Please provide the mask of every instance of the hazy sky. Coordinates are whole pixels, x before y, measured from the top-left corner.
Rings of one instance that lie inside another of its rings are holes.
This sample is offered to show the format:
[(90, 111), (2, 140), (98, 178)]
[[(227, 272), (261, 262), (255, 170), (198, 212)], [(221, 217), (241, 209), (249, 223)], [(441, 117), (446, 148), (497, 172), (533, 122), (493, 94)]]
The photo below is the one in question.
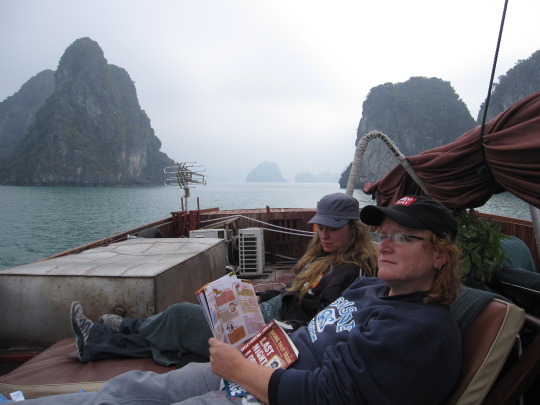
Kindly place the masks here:
[[(436, 77), (449, 81), (475, 118), (481, 103), (486, 97), (504, 4), (504, 0), (403, 1), (229, 0), (0, 0), (0, 101), (13, 94), (29, 79), (45, 69), (55, 70), (66, 48), (78, 38), (89, 37), (100, 45), (108, 62), (126, 69), (135, 83), (141, 108), (146, 111), (164, 152), (177, 161), (194, 161), (207, 168), (208, 182), (219, 180), (223, 172), (231, 172), (239, 182), (261, 161), (275, 162), (289, 182), (300, 172), (323, 173), (340, 173), (353, 158), (356, 131), (362, 112), (362, 104), (372, 87), (389, 82), (403, 82), (414, 76)], [(496, 78), (540, 48), (540, 0), (510, 0), (496, 74)]]

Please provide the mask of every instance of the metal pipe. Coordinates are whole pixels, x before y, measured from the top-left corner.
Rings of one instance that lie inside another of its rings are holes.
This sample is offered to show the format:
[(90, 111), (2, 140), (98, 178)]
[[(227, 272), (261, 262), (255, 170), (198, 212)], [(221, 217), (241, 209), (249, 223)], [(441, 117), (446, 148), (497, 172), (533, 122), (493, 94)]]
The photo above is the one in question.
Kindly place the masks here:
[(532, 224), (537, 246), (537, 250), (540, 255), (540, 217), (538, 208), (534, 207), (533, 205), (529, 205), (529, 206), (531, 217)]
[(374, 139), (378, 138), (382, 140), (399, 161), (399, 162), (407, 172), (422, 190), (425, 194), (429, 196), (429, 192), (423, 181), (417, 176), (409, 162), (403, 154), (399, 150), (395, 144), (388, 138), (390, 137), (379, 131), (375, 130), (366, 134), (358, 141), (349, 176), (347, 186), (346, 193), (353, 196), (354, 189), (360, 168), (362, 158), (369, 142)]

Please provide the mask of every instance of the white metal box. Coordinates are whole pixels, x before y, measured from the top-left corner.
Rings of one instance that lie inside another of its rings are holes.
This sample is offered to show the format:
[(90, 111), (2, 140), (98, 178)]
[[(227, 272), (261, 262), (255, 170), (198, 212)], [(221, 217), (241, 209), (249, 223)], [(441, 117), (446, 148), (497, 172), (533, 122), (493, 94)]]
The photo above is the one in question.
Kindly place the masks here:
[(239, 262), (238, 273), (241, 275), (258, 275), (263, 273), (265, 260), (265, 251), (263, 233), (263, 228), (245, 228), (238, 231)]
[(189, 232), (189, 238), (210, 238), (225, 239), (226, 241), (230, 240), (231, 236), (231, 230), (219, 229), (202, 229), (194, 230)]

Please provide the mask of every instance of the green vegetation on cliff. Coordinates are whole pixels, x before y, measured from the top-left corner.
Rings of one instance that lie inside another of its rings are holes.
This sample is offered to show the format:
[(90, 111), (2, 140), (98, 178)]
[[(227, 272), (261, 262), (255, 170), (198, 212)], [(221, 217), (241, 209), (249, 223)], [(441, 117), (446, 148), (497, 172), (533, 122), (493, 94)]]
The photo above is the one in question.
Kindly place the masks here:
[[(437, 78), (413, 77), (406, 82), (394, 84), (388, 83), (373, 88), (364, 101), (362, 115), (357, 132), (357, 142), (366, 134), (374, 130), (378, 130), (389, 136), (403, 155), (408, 156), (449, 143), (465, 132), (474, 127), (475, 123), (464, 103), (455, 92), (450, 83)], [(377, 140), (369, 144), (363, 158), (360, 173), (356, 187), (360, 188), (364, 182), (377, 180), (385, 175), (398, 161), (381, 141)], [(341, 176), (339, 183), (342, 188), (346, 187), (351, 165)]]
[(154, 133), (146, 114), (140, 107), (133, 82), (125, 70), (108, 64), (99, 45), (87, 37), (74, 42), (65, 52), (54, 75), (55, 87), (53, 92), (36, 111), (32, 125), (19, 135), (12, 152), (0, 162), (0, 182), (4, 184), (53, 185), (134, 185), (162, 184), (164, 177), (163, 168), (175, 164), (160, 149), (161, 143)]
[[(507, 73), (498, 78), (498, 82), (494, 84), (489, 106), (488, 113), (486, 117), (488, 121), (500, 113), (506, 110), (513, 105), (524, 98), (540, 90), (540, 51), (536, 51), (527, 59), (518, 61), (513, 68), (509, 69)], [(483, 118), (485, 103), (482, 103), (477, 119), (477, 124), (481, 124)]]

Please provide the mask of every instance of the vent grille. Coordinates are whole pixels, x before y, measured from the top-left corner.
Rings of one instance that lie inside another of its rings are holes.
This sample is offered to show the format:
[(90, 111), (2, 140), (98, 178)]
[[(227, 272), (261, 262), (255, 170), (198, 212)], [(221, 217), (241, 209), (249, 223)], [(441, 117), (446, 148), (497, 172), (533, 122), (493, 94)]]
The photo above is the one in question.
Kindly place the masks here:
[(265, 256), (263, 233), (263, 228), (245, 228), (238, 231), (239, 240), (238, 244), (239, 248), (239, 262), (238, 273), (241, 275), (258, 275), (263, 273)]

